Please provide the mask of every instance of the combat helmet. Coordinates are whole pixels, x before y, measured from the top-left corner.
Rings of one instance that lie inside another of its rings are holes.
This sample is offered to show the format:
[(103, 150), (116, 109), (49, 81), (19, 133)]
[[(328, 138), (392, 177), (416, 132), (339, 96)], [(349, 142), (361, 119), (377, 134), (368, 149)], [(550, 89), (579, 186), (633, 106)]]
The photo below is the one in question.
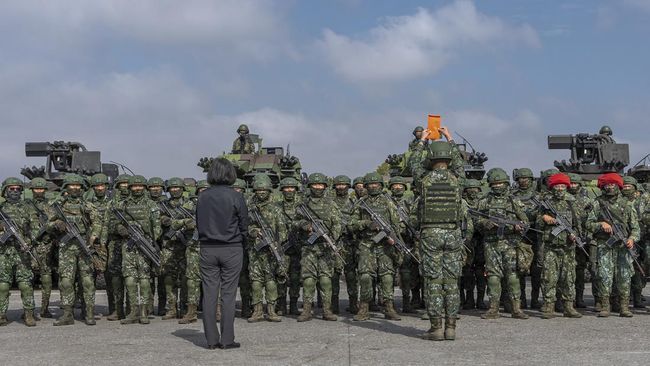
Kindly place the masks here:
[(405, 188), (407, 184), (405, 179), (404, 178), (404, 177), (399, 176), (395, 176), (391, 178), (390, 179), (388, 184), (389, 188), (396, 184), (401, 184), (405, 186)]
[(210, 185), (207, 180), (199, 180), (196, 186), (197, 190), (204, 189), (206, 189), (210, 187)]
[(286, 187), (295, 187), (297, 190), (300, 186), (300, 182), (299, 182), (294, 178), (290, 177), (286, 177), (281, 180), (279, 185), (280, 189), (282, 189)]
[(527, 168), (518, 168), (520, 169), (515, 169), (513, 173), (513, 179), (516, 180), (520, 178), (534, 178), (533, 173), (531, 169)]
[(375, 172), (371, 172), (371, 173), (366, 174), (363, 179), (364, 186), (373, 183), (379, 183), (383, 186), (384, 186), (384, 182), (383, 178), (379, 173)]
[(323, 184), (326, 186), (330, 185), (329, 184), (328, 177), (321, 173), (313, 173), (309, 175), (308, 180), (308, 185), (317, 184)]
[(624, 176), (623, 179), (623, 184), (626, 185), (633, 185), (637, 190), (639, 187), (638, 182), (635, 177), (629, 176)]
[(19, 178), (13, 177), (9, 177), (4, 180), (2, 184), (2, 192), (4, 193), (7, 187), (12, 186), (19, 186), (24, 189), (24, 185), (23, 182)]
[(412, 133), (414, 137), (419, 132), (423, 132), (424, 130), (425, 129), (421, 126), (416, 126), (413, 131)]
[(473, 179), (465, 179), (463, 186), (463, 189), (478, 188), (480, 189), (481, 187), (481, 183), (479, 180)]
[(147, 184), (147, 180), (144, 176), (140, 175), (136, 175), (129, 178), (129, 186), (140, 185), (146, 186)]
[(48, 189), (47, 182), (44, 178), (40, 177), (34, 177), (30, 182), (30, 188), (33, 189)]
[(429, 146), (427, 155), (427, 159), (431, 162), (438, 160), (446, 160), (448, 161), (452, 159), (452, 153), (451, 155), (452, 148), (451, 143), (444, 141), (433, 141)]
[(573, 173), (567, 173), (568, 177), (569, 176), (571, 183), (577, 184), (581, 184), (583, 183), (583, 179), (582, 178), (579, 174)]
[(75, 185), (75, 184), (79, 185), (84, 186), (85, 183), (83, 177), (77, 174), (66, 174), (63, 179), (62, 188), (64, 189), (69, 185)]
[(259, 179), (253, 182), (253, 190), (255, 191), (264, 190), (268, 191), (272, 191), (272, 185), (270, 179), (269, 180), (263, 179)]
[(364, 177), (359, 176), (359, 177), (354, 178), (352, 185), (355, 186), (358, 184), (364, 184)]
[(506, 172), (503, 169), (499, 168), (491, 168), (487, 173), (487, 179), (489, 184), (498, 183), (508, 183), (510, 179)]
[(249, 129), (247, 125), (246, 124), (242, 124), (238, 127), (237, 131), (238, 133), (242, 132), (246, 134), (250, 133), (249, 132)]
[(599, 134), (604, 135), (612, 136), (613, 132), (610, 126), (606, 125), (605, 125), (601, 127), (599, 131)]
[(333, 185), (336, 185), (345, 184), (349, 186), (353, 185), (352, 184), (352, 181), (348, 176), (344, 175), (337, 175), (333, 180)]
[(117, 186), (121, 183), (129, 183), (131, 176), (127, 174), (122, 174), (117, 176), (114, 182), (114, 185)]
[(243, 190), (247, 189), (246, 188), (246, 182), (242, 179), (237, 178), (235, 182), (233, 183), (232, 187), (235, 188), (239, 188)]
[(158, 186), (159, 187), (165, 187), (165, 183), (163, 179), (159, 177), (151, 177), (147, 182), (147, 187), (149, 188)]
[(104, 185), (108, 185), (109, 181), (107, 176), (105, 174), (101, 173), (97, 173), (90, 178), (90, 184), (91, 186)]
[(168, 178), (166, 185), (166, 190), (168, 190), (173, 187), (178, 187), (184, 189), (185, 189), (185, 183), (182, 178), (177, 177), (173, 177), (169, 179)]

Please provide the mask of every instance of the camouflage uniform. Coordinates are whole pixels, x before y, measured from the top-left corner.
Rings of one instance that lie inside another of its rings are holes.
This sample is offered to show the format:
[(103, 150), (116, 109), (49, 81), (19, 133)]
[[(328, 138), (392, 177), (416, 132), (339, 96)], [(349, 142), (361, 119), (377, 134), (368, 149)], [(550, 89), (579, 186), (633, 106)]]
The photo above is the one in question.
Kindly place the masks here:
[[(296, 212), (296, 229), (302, 229), (301, 252), (301, 277), (303, 284), (303, 312), (297, 320), (301, 322), (311, 320), (311, 309), (317, 281), (320, 285), (323, 307), (323, 319), (335, 321), (337, 317), (332, 313), (332, 280), (336, 272), (340, 271), (342, 265), (331, 249), (325, 244), (325, 240), (321, 237), (310, 244), (306, 237), (311, 234), (312, 224), (304, 214)], [(342, 232), (341, 221), (341, 214), (336, 204), (328, 198), (324, 197), (328, 182), (327, 177), (320, 173), (314, 173), (309, 176), (308, 184), (310, 189), (310, 196), (302, 203), (307, 210), (328, 229), (332, 240), (336, 241)], [(313, 185), (324, 185), (323, 189), (317, 189)]]
[(109, 315), (115, 312), (114, 294), (112, 292), (112, 287), (108, 285), (111, 280), (110, 276), (107, 271), (108, 252), (106, 244), (100, 240), (105, 235), (102, 231), (106, 229), (105, 221), (107, 218), (107, 214), (111, 201), (107, 193), (109, 183), (108, 178), (105, 174), (99, 173), (91, 176), (90, 183), (93, 190), (93, 194), (87, 201), (92, 207), (97, 221), (92, 224), (100, 231), (96, 235), (97, 242), (93, 243), (98, 250), (96, 254), (96, 259), (94, 262), (95, 268), (95, 276), (102, 272), (106, 285), (109, 311)]
[[(394, 276), (402, 261), (401, 253), (396, 248), (389, 244), (387, 237), (375, 243), (373, 239), (379, 232), (378, 225), (372, 221), (369, 213), (357, 207), (352, 215), (351, 228), (359, 233), (360, 240), (357, 247), (358, 267), (358, 273), (361, 290), (359, 311), (353, 320), (361, 321), (369, 319), (369, 304), (373, 296), (372, 287), (373, 279), (376, 279), (380, 287), (380, 294), (383, 300), (385, 318), (393, 320), (400, 320), (394, 307)], [(400, 228), (400, 222), (397, 209), (390, 199), (382, 194), (383, 184), (383, 178), (377, 173), (369, 173), (364, 178), (364, 185), (368, 192), (368, 196), (361, 198), (372, 210), (383, 218), (392, 227), (392, 232), (399, 236)], [(380, 188), (372, 188), (377, 184)]]
[[(112, 296), (114, 306), (113, 310), (106, 319), (109, 321), (116, 321), (124, 318), (125, 314), (124, 308), (125, 296), (124, 278), (122, 271), (122, 247), (128, 240), (120, 235), (117, 231), (119, 224), (118, 220), (112, 212), (112, 209), (121, 207), (126, 201), (130, 194), (128, 187), (130, 176), (126, 175), (119, 175), (114, 182), (114, 194), (105, 211), (103, 221), (102, 219), (103, 226), (101, 231), (100, 242), (105, 243), (108, 252), (106, 273), (107, 277), (107, 296)], [(127, 311), (130, 306), (127, 302)]]
[[(622, 192), (623, 196), (629, 201), (636, 212), (639, 221), (639, 225), (641, 230), (640, 239), (636, 245), (637, 251), (639, 255), (638, 261), (641, 266), (645, 267), (646, 259), (647, 255), (646, 240), (647, 235), (645, 235), (646, 226), (644, 224), (644, 216), (648, 215), (647, 211), (648, 201), (648, 196), (637, 195), (637, 191), (639, 186), (635, 178), (630, 176), (623, 177), (624, 185)], [(633, 302), (635, 308), (645, 308), (642, 299), (642, 293), (643, 289), (646, 285), (646, 278), (641, 273), (637, 265), (634, 265), (634, 274), (631, 283), (631, 290)], [(648, 269), (642, 268), (645, 273)]]
[[(448, 142), (436, 141), (431, 144), (427, 161), (430, 163), (428, 173), (420, 177), (418, 190), (421, 195), (417, 210), (420, 233), (420, 245), (419, 250), (421, 261), (420, 267), (424, 280), (425, 299), (431, 328), (423, 338), (431, 340), (454, 340), (457, 316), (460, 306), (459, 280), (461, 276), (463, 263), (463, 241), (473, 236), (473, 223), (468, 214), (468, 206), (462, 199), (462, 190), (460, 180), (447, 167), (451, 160), (451, 146)], [(445, 317), (445, 330), (443, 335), (442, 322)]]
[[(157, 315), (164, 316), (167, 314), (167, 294), (165, 286), (164, 275), (161, 271), (161, 269), (153, 268), (152, 269), (150, 284), (152, 290), (149, 299), (147, 299), (147, 305), (150, 312), (153, 312), (154, 297), (157, 295), (158, 302)], [(163, 203), (167, 202), (168, 199), (164, 192), (166, 184), (162, 178), (158, 177), (150, 177), (147, 182), (147, 192), (150, 199), (157, 204), (161, 211), (161, 222), (163, 218), (163, 213), (166, 208)], [(164, 235), (162, 235), (156, 244), (161, 248), (161, 262), (163, 259)], [(180, 186), (184, 185), (181, 179)], [(164, 232), (165, 227), (163, 227)]]
[[(94, 314), (95, 295), (94, 274), (94, 258), (90, 258), (80, 249), (81, 244), (75, 237), (68, 237), (69, 233), (62, 218), (58, 213), (50, 217), (48, 230), (52, 235), (56, 235), (59, 247), (59, 285), (61, 296), (61, 304), (64, 309), (64, 314), (53, 325), (70, 325), (74, 324), (73, 313), (73, 308), (75, 301), (75, 278), (78, 272), (80, 282), (83, 289), (83, 301), (85, 305), (85, 324), (90, 325), (95, 325)], [(84, 183), (82, 177), (74, 174), (68, 174), (64, 180), (63, 188), (67, 193), (61, 201), (55, 203), (60, 207), (68, 222), (75, 224), (83, 237), (92, 239), (85, 244), (90, 247), (101, 232), (100, 218), (97, 212), (91, 204), (83, 200), (81, 188)], [(75, 185), (79, 185), (80, 189), (71, 189)]]
[[(356, 243), (354, 232), (348, 228), (354, 204), (354, 199), (350, 196), (349, 192), (352, 182), (350, 178), (344, 175), (339, 175), (333, 179), (333, 183), (335, 190), (335, 196), (333, 200), (341, 213), (342, 233), (339, 239), (339, 247), (343, 253), (345, 263), (343, 268), (349, 300), (349, 306), (348, 311), (353, 314), (356, 314), (358, 307), (359, 287), (357, 274)], [(347, 188), (337, 190), (336, 186), (344, 186)], [(333, 309), (336, 315), (336, 308)]]
[[(475, 230), (471, 238), (465, 241), (468, 253), (466, 261), (463, 267), (463, 272), (461, 284), (461, 298), (463, 291), (465, 300), (463, 308), (468, 310), (476, 308), (479, 309), (488, 309), (484, 301), (487, 284), (485, 273), (485, 252), (484, 245), (479, 231)], [(477, 209), (479, 198), (480, 200), (481, 186), (479, 181), (472, 179), (466, 179), (464, 186), (463, 198), (471, 209)], [(475, 286), (477, 291), (475, 301), (474, 297), (474, 290)], [(471, 218), (474, 225), (476, 222), (477, 218)]]
[(611, 236), (603, 230), (602, 223), (607, 221), (603, 215), (603, 207), (608, 207), (616, 223), (622, 226), (628, 239), (637, 242), (640, 236), (640, 231), (637, 214), (633, 207), (620, 193), (620, 186), (609, 184), (603, 184), (599, 183), (599, 188), (603, 189), (603, 194), (594, 202), (594, 208), (589, 214), (587, 228), (592, 234), (597, 247), (597, 253), (596, 284), (600, 298), (601, 311), (598, 316), (605, 317), (609, 316), (610, 306), (610, 301), (609, 297), (612, 293), (612, 287), (614, 280), (619, 294), (621, 316), (632, 316), (631, 312), (629, 312), (630, 280), (634, 272), (630, 255), (623, 243), (614, 243), (611, 247), (606, 243)]
[[(559, 218), (540, 206), (537, 215), (537, 227), (542, 230), (541, 238), (544, 249), (544, 254), (541, 286), (544, 302), (542, 309), (542, 318), (547, 319), (553, 317), (554, 303), (556, 299), (556, 292), (559, 292), (563, 305), (564, 317), (579, 318), (583, 316), (575, 310), (573, 306), (575, 295), (575, 269), (576, 265), (574, 241), (565, 230), (554, 236), (553, 231), (556, 227), (556, 222), (548, 223), (544, 220), (555, 220)], [(550, 177), (550, 182), (551, 193), (545, 197), (546, 202), (554, 208), (573, 228), (580, 237), (581, 221), (578, 212), (578, 206), (574, 197), (566, 192), (566, 187), (570, 186), (570, 178), (562, 173)]]
[[(521, 236), (512, 225), (508, 225), (504, 228), (503, 233), (499, 232), (497, 225), (485, 217), (478, 217), (477, 226), (482, 232), (485, 247), (486, 265), (488, 280), (488, 293), (490, 301), (490, 309), (481, 316), (486, 319), (499, 318), (499, 301), (501, 294), (501, 281), (504, 277), (507, 281), (513, 318), (525, 319), (529, 317), (520, 310), (520, 286), (517, 274), (517, 248), (522, 242)], [(491, 187), (491, 191), (479, 201), (477, 210), (484, 214), (503, 217), (508, 219), (520, 221), (523, 226), (528, 224), (528, 220), (524, 210), (524, 205), (518, 200), (510, 195), (508, 188), (509, 177), (501, 168), (493, 168), (488, 173), (488, 181)]]
[[(579, 175), (572, 173), (568, 173), (569, 177), (571, 181), (572, 187), (567, 190), (575, 199), (576, 213), (578, 214), (580, 222), (580, 231), (583, 235), (583, 238), (587, 238), (587, 232), (586, 225), (588, 216), (594, 205), (594, 201), (588, 195), (585, 189), (581, 187), (582, 183), (582, 179)], [(575, 308), (584, 308), (585, 306), (583, 297), (585, 285), (585, 272), (588, 268), (591, 272), (591, 279), (595, 278), (592, 267), (589, 264), (591, 254), (593, 252), (595, 258), (595, 246), (591, 245), (593, 240), (587, 240), (588, 244), (587, 250), (590, 252), (589, 256), (583, 251), (577, 248), (575, 249), (576, 263), (575, 286), (576, 297)], [(592, 286), (592, 292), (595, 298), (598, 296), (596, 286)]]
[[(32, 262), (29, 254), (20, 250), (16, 237), (7, 237), (7, 229), (3, 223), (0, 227), (5, 243), (0, 243), (0, 327), (8, 324), (6, 314), (9, 304), (10, 287), (14, 279), (18, 284), (21, 296), (24, 312), (25, 326), (36, 326), (34, 315), (33, 279)], [(0, 203), (0, 208), (14, 223), (25, 241), (29, 242), (31, 238), (31, 219), (29, 214), (30, 210), (21, 199), (23, 184), (20, 179), (11, 177), (5, 180), (2, 185), (2, 194), (6, 201)]]
[[(249, 318), (252, 314), (252, 291), (249, 273), (249, 259), (248, 250), (244, 250), (244, 254), (242, 268), (239, 279), (239, 287), (241, 299), (241, 305), (242, 309), (241, 314), (241, 318)], [(247, 204), (250, 202), (251, 195), (246, 189), (247, 186), (245, 181), (238, 178), (232, 187), (236, 190), (243, 194)]]
[[(200, 249), (198, 239), (192, 232), (192, 237), (188, 242), (185, 253), (186, 263), (184, 279), (187, 287), (187, 311), (183, 318), (179, 320), (179, 324), (189, 324), (197, 321), (197, 310), (200, 299), (201, 291), (200, 262)], [(197, 195), (187, 200), (183, 207), (196, 216), (196, 210), (198, 198), (198, 194), (210, 187), (207, 181), (202, 180), (197, 183)]]
[[(49, 306), (53, 282), (52, 276), (55, 266), (55, 244), (52, 235), (47, 232), (47, 225), (52, 214), (50, 204), (45, 195), (47, 188), (47, 183), (45, 179), (41, 178), (35, 178), (29, 183), (34, 196), (32, 200), (26, 201), (26, 205), (30, 210), (31, 214), (32, 230), (31, 236), (33, 239), (34, 252), (38, 260), (38, 266), (33, 268), (39, 272), (42, 291), (41, 309), (40, 314), (41, 318), (52, 318), (52, 314), (49, 310)], [(41, 194), (37, 194), (34, 190), (46, 190)]]
[(239, 126), (237, 132), (241, 135), (233, 142), (232, 151), (233, 154), (251, 154), (255, 152), (255, 147), (253, 142), (250, 136), (248, 135), (249, 131), (248, 127), (243, 124)]
[(185, 270), (186, 260), (185, 256), (186, 248), (186, 243), (191, 239), (195, 226), (195, 219), (185, 214), (183, 194), (184, 188), (184, 184), (181, 178), (174, 177), (169, 179), (167, 183), (167, 190), (170, 195), (170, 199), (158, 203), (162, 206), (160, 219), (164, 234), (163, 237), (163, 245), (161, 251), (161, 274), (165, 289), (167, 303), (166, 312), (162, 320), (176, 319), (178, 312), (179, 299), (177, 297), (177, 293), (182, 284), (182, 277)]
[[(131, 244), (129, 240), (129, 234), (126, 228), (121, 223), (117, 228), (117, 233), (125, 239), (122, 245), (122, 271), (131, 309), (129, 315), (120, 322), (124, 324), (131, 324), (136, 323), (149, 324), (148, 313), (149, 309), (147, 304), (151, 295), (151, 286), (150, 281), (152, 270), (150, 261), (140, 251), (135, 244)], [(137, 175), (130, 178), (129, 185), (132, 194), (116, 208), (123, 213), (130, 224), (139, 226), (150, 240), (155, 243), (160, 238), (162, 231), (160, 221), (160, 211), (157, 205), (146, 195), (144, 190), (147, 182), (143, 176)], [(143, 190), (137, 190), (140, 186)]]
[[(295, 178), (284, 178), (280, 183), (280, 188), (283, 192), (284, 199), (280, 205), (287, 226), (288, 234), (287, 243), (283, 245), (286, 249), (284, 254), (287, 270), (288, 268), (288, 278), (286, 282), (278, 284), (278, 291), (279, 295), (278, 306), (278, 312), (280, 315), (287, 314), (286, 304), (287, 290), (290, 300), (289, 305), (289, 313), (292, 315), (299, 315), (297, 303), (300, 296), (301, 280), (301, 267), (300, 263), (301, 257), (301, 244), (298, 236), (299, 234), (297, 229), (293, 227), (296, 219), (296, 207), (301, 201), (298, 195), (298, 191), (300, 184)], [(296, 190), (290, 190), (290, 187)], [(289, 190), (284, 192), (285, 188)]]
[[(249, 242), (247, 243), (249, 255), (249, 273), (252, 290), (252, 303), (254, 307), (254, 311), (248, 322), (257, 322), (264, 319), (263, 306), (264, 291), (266, 295), (268, 316), (269, 321), (277, 322), (281, 321), (275, 310), (276, 303), (278, 296), (278, 282), (286, 281), (286, 269), (283, 262), (279, 264), (269, 248), (262, 248), (258, 251), (254, 248), (260, 242), (261, 224), (252, 219), (252, 214), (249, 229)], [(255, 181), (253, 187), (255, 195), (250, 204), (249, 214), (257, 210), (272, 232), (275, 243), (284, 243), (287, 239), (288, 233), (281, 210), (275, 203), (270, 200), (271, 190), (270, 180), (260, 179)], [(281, 252), (281, 247), (277, 248)]]
[[(532, 264), (528, 267), (525, 262), (518, 265), (518, 273), (520, 281), (520, 299), (522, 308), (527, 308), (526, 293), (526, 275), (530, 274), (531, 278), (531, 308), (539, 308), (539, 296), (541, 284), (541, 275), (544, 255), (542, 242), (533, 231), (529, 231), (525, 236), (526, 243), (532, 243), (532, 245), (520, 244), (518, 249), (527, 262), (532, 257)], [(533, 227), (536, 220), (536, 216), (537, 208), (533, 201), (537, 194), (533, 182), (533, 172), (528, 168), (515, 169), (514, 178), (518, 185), (518, 187), (512, 191), (512, 196), (516, 198), (524, 204), (524, 211), (528, 217), (528, 221)], [(528, 185), (523, 185), (526, 181)]]

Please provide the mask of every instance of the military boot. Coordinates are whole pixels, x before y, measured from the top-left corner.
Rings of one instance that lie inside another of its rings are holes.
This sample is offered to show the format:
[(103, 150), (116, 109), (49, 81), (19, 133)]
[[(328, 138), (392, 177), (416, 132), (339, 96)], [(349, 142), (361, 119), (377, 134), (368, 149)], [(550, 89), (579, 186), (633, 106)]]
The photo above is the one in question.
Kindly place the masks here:
[(641, 309), (645, 309), (646, 307), (643, 302), (643, 298), (641, 292), (642, 291), (633, 291), (633, 304), (634, 308)]
[(594, 297), (595, 303), (594, 308), (594, 312), (601, 312), (602, 310), (602, 302), (600, 297), (596, 297), (596, 296)]
[(611, 312), (620, 312), (620, 304), (618, 296), (613, 296), (611, 297), (610, 298), (610, 304)]
[(91, 326), (96, 325), (96, 322), (94, 316), (94, 306), (90, 305), (89, 305), (87, 306), (86, 307), (85, 316), (84, 320), (85, 324)]
[(369, 310), (369, 304), (366, 302), (361, 301), (359, 304), (359, 309), (356, 315), (353, 316), (353, 320), (356, 321), (363, 321), (368, 320), (370, 319)]
[(150, 323), (150, 321), (148, 317), (150, 306), (149, 306), (145, 304), (141, 306), (140, 307), (140, 312), (139, 323), (145, 325)]
[(57, 326), (74, 325), (73, 308), (74, 307), (67, 305), (65, 306), (64, 307), (64, 314), (53, 323), (54, 326)]
[(563, 316), (565, 317), (572, 318), (581, 318), (582, 314), (575, 310), (573, 306), (573, 301), (564, 301), (564, 312)]
[(431, 326), (429, 330), (423, 336), (422, 334), (422, 339), (427, 340), (438, 341), (442, 341), (446, 338), (442, 326), (442, 318), (435, 318), (431, 320)]
[(556, 313), (557, 312), (563, 313), (564, 311), (564, 307), (562, 301), (558, 298), (556, 298), (555, 305), (554, 305)]
[(402, 312), (403, 313), (413, 313), (414, 311), (411, 306), (410, 297), (410, 296), (408, 293), (408, 291), (404, 292), (403, 291)]
[(498, 301), (495, 297), (494, 299), (490, 299), (490, 306), (487, 312), (483, 313), (481, 316), (482, 319), (497, 319), (500, 317), (499, 310), (499, 303)]
[(246, 318), (247, 319), (252, 316), (251, 305), (251, 303), (250, 298), (246, 297), (247, 298), (242, 298), (241, 306), (242, 306), (241, 314), (242, 318)]
[(340, 312), (340, 302), (339, 295), (332, 295), (332, 300), (331, 298), (332, 304), (331, 309), (333, 314), (337, 314), (337, 316)]
[(604, 297), (600, 298), (600, 311), (597, 316), (600, 317), (609, 317), (610, 315), (610, 309), (609, 298), (607, 297)]
[(512, 318), (517, 319), (527, 319), (530, 317), (522, 311), (520, 305), (521, 305), (520, 301), (513, 300), (512, 303)]
[(312, 303), (309, 301), (305, 301), (303, 304), (303, 310), (299, 317), (297, 319), (298, 322), (303, 322), (310, 321), (312, 318)]
[(577, 289), (576, 291), (575, 306), (577, 308), (586, 308), (586, 306), (584, 302), (583, 291), (584, 293), (584, 288), (580, 289)]
[(542, 305), (539, 300), (539, 292), (540, 292), (538, 287), (533, 287), (531, 290), (531, 295), (530, 308), (533, 309), (540, 309)]
[(401, 318), (396, 311), (394, 307), (394, 303), (392, 301), (388, 301), (384, 303), (384, 313), (385, 319), (397, 321), (401, 320)]
[(456, 318), (452, 317), (446, 318), (445, 325), (444, 336), (445, 340), (455, 340), (456, 334)]
[(43, 299), (41, 304), (40, 317), (43, 318), (52, 318), (53, 316), (49, 309), (49, 301), (45, 299)]
[(6, 326), (8, 324), (8, 320), (7, 319), (6, 314), (2, 313), (1, 315), (0, 313), (0, 326)]
[(250, 323), (255, 323), (264, 320), (263, 304), (261, 302), (254, 305), (253, 314), (246, 320)]
[(177, 322), (180, 324), (188, 324), (196, 322), (198, 318), (197, 317), (197, 305), (193, 304), (189, 304), (188, 306), (188, 310), (184, 316)]
[(275, 310), (278, 315), (281, 316), (288, 314), (287, 310), (286, 309), (287, 304), (286, 303), (286, 297), (282, 296), (283, 297), (278, 298), (277, 302), (275, 306)]
[(129, 314), (123, 319), (120, 322), (120, 324), (135, 324), (139, 322), (139, 307), (136, 305), (131, 305)]
[(373, 299), (369, 305), (369, 311), (377, 312), (380, 311), (380, 308), (376, 301)]
[(543, 319), (550, 319), (555, 317), (554, 308), (554, 304), (550, 302), (545, 301), (542, 306), (541, 309), (542, 314), (541, 317)]
[(169, 304), (167, 311), (166, 311), (164, 316), (162, 316), (162, 320), (167, 320), (176, 319), (177, 317), (177, 306), (176, 302), (173, 302)]
[(629, 297), (620, 297), (620, 303), (619, 308), (620, 306), (619, 315), (621, 317), (629, 317), (627, 318), (633, 317), (633, 315), (629, 308)]
[(463, 309), (466, 310), (471, 310), (475, 309), (476, 305), (474, 297), (473, 289), (472, 291), (468, 291), (465, 297), (465, 301), (463, 304)]
[(424, 308), (420, 305), (422, 305), (422, 302), (419, 289), (418, 290), (417, 288), (412, 291), (412, 296), (411, 305), (413, 309), (419, 309)]
[(349, 305), (348, 312), (354, 315), (358, 312), (359, 308), (358, 302), (356, 298), (355, 299), (354, 297), (349, 299)]
[(215, 317), (216, 317), (216, 322), (221, 322), (222, 314), (222, 305), (220, 302), (217, 304)]
[(25, 310), (24, 313), (24, 323), (27, 327), (31, 327), (36, 326), (36, 320), (34, 317), (34, 310)]
[(109, 321), (115, 321), (120, 320), (120, 316), (119, 318), (117, 311), (113, 311), (112, 313), (108, 315), (106, 319)]
[(292, 315), (299, 315), (298, 304), (297, 306), (298, 298), (296, 297), (292, 297), (290, 298), (289, 309), (289, 314)]
[(268, 318), (267, 320), (271, 322), (281, 322), (282, 318), (277, 314), (276, 309), (276, 305), (275, 303), (271, 303), (267, 305), (268, 314)]
[(487, 310), (488, 308), (487, 304), (485, 302), (485, 288), (481, 286), (477, 288), (476, 308), (482, 310)]
[(332, 306), (330, 304), (324, 303), (322, 319), (328, 321), (335, 321), (337, 320), (337, 316), (333, 313), (332, 308)]

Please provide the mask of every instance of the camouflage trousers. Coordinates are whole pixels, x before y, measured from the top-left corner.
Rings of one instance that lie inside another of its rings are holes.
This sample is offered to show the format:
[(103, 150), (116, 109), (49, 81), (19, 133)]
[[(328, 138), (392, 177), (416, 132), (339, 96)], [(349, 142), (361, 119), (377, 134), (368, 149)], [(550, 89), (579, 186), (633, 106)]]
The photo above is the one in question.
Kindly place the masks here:
[(317, 243), (314, 245), (303, 245), (301, 251), (301, 277), (303, 285), (303, 302), (313, 302), (316, 288), (316, 282), (319, 281), (321, 298), (324, 304), (331, 304), (332, 294), (332, 279), (336, 270), (336, 260), (330, 252), (321, 244)]
[[(406, 293), (408, 294), (412, 290), (416, 288), (419, 282), (420, 273), (418, 263), (414, 259), (407, 255), (404, 259), (399, 268), (400, 278), (400, 288), (403, 294)], [(412, 243), (407, 243), (407, 246), (414, 252), (415, 245)]]
[(108, 253), (107, 262), (107, 268), (105, 273), (106, 279), (106, 290), (108, 299), (109, 311), (111, 313), (116, 310), (122, 311), (124, 304), (124, 291), (125, 293), (124, 281), (122, 273), (122, 246), (124, 241), (123, 239), (111, 236), (109, 239), (107, 246)]
[(486, 270), (488, 278), (488, 295), (491, 302), (500, 300), (501, 292), (501, 279), (505, 279), (508, 287), (508, 294), (511, 300), (518, 301), (520, 297), (520, 282), (517, 273), (517, 254), (516, 247), (517, 243), (515, 239), (506, 240), (505, 239), (494, 241), (485, 241)]
[(8, 242), (0, 247), (0, 314), (5, 314), (8, 310), (10, 291), (10, 287), (14, 279), (18, 283), (24, 310), (34, 310), (33, 283), (33, 273), (31, 267), (31, 260), (28, 254), (20, 252)]
[(290, 298), (298, 298), (300, 295), (300, 291), (302, 283), (301, 274), (301, 256), (300, 252), (293, 252), (290, 254), (284, 254), (285, 268), (287, 268), (287, 281), (278, 284), (278, 288), (279, 298), (286, 301), (287, 291)]
[(170, 241), (172, 240), (163, 242), (163, 247), (161, 251), (161, 267), (160, 271), (162, 280), (163, 280), (167, 303), (167, 308), (168, 310), (177, 305), (178, 301), (177, 294), (179, 288), (185, 288), (185, 284), (182, 283), (186, 265), (185, 253), (186, 249), (185, 244), (179, 241)]
[(80, 249), (78, 244), (73, 240), (64, 245), (59, 247), (59, 287), (61, 295), (61, 305), (66, 306), (72, 306), (75, 302), (75, 280), (77, 275), (80, 282), (83, 294), (83, 299), (85, 306), (94, 306), (95, 302), (94, 268), (91, 261)]
[(53, 283), (52, 277), (55, 265), (54, 262), (54, 257), (55, 245), (50, 241), (39, 243), (33, 250), (35, 255), (38, 260), (38, 273), (39, 273), (42, 291), (42, 298), (44, 302), (49, 302), (51, 294)]
[[(589, 257), (580, 249), (576, 247), (575, 252), (576, 267), (575, 274), (575, 287), (576, 293), (581, 293), (584, 291), (586, 279), (586, 271), (588, 268), (591, 272)], [(584, 249), (588, 250), (587, 245)], [(596, 296), (595, 292), (593, 296)]]
[[(650, 268), (648, 268), (648, 242), (642, 241), (636, 244), (637, 251), (639, 255), (637, 259), (644, 272), (648, 275)], [(631, 291), (634, 293), (640, 294), (645, 287), (647, 282), (645, 277), (641, 273), (641, 272), (637, 267), (637, 265), (634, 265), (634, 274), (632, 278), (631, 287)]]
[(138, 305), (148, 305), (152, 296), (152, 289), (150, 280), (152, 272), (150, 261), (139, 251), (135, 245), (131, 245), (127, 242), (122, 244), (122, 274), (127, 292), (129, 302), (131, 306)]
[(463, 244), (462, 234), (460, 229), (426, 228), (422, 230), (419, 250), (421, 261), (420, 268), (424, 282), (424, 296), (427, 312), (430, 319), (449, 318), (455, 317), (458, 313), (460, 306), (459, 280), (462, 274), (463, 260)]
[[(610, 247), (602, 240), (598, 240), (597, 251), (596, 284), (598, 288), (599, 297), (608, 297), (611, 295), (617, 295), (623, 298), (629, 298), (630, 294), (630, 281), (634, 271), (632, 264), (632, 260), (626, 248), (618, 245)], [(613, 293), (613, 286), (617, 288), (617, 293)]]
[(369, 240), (362, 240), (359, 244), (357, 251), (358, 264), (357, 271), (359, 277), (360, 289), (360, 302), (369, 303), (373, 300), (373, 279), (378, 282), (380, 289), (380, 293), (384, 303), (393, 302), (394, 284), (394, 277), (400, 261), (399, 255), (394, 247), (387, 244), (376, 244)]
[(545, 303), (554, 303), (556, 299), (556, 291), (559, 292), (560, 296), (563, 301), (574, 301), (576, 293), (575, 290), (575, 270), (576, 266), (575, 251), (573, 246), (566, 248), (549, 248), (547, 245), (544, 255), (544, 263), (542, 271), (542, 280), (541, 285), (543, 297)]
[(278, 282), (282, 282), (286, 281), (286, 272), (284, 268), (278, 264), (269, 250), (265, 249), (258, 251), (253, 249), (249, 251), (249, 273), (252, 290), (252, 305), (262, 303), (265, 295), (268, 304), (275, 304), (278, 297)]
[(357, 245), (355, 241), (344, 242), (345, 251), (344, 256), (345, 262), (343, 270), (344, 272), (347, 290), (349, 298), (359, 300), (359, 282), (357, 270), (358, 270)]
[(188, 305), (198, 305), (200, 300), (201, 288), (200, 265), (200, 249), (197, 242), (192, 242), (185, 250), (186, 267), (185, 270), (185, 278), (187, 289), (187, 301)]

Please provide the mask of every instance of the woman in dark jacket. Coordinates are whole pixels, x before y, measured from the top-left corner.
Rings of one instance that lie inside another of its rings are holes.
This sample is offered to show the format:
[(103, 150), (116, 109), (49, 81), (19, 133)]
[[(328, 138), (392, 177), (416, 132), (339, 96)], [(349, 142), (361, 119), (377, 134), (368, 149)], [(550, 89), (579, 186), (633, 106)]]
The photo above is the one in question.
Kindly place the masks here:
[[(200, 193), (198, 200), (196, 218), (200, 244), (200, 265), (203, 293), (203, 323), (209, 349), (222, 348), (238, 348), (241, 344), (234, 342), (234, 325), (236, 294), (243, 258), (243, 250), (248, 223), (248, 214), (244, 196), (231, 188), (236, 179), (235, 167), (226, 159), (220, 158), (214, 160), (207, 177), (211, 187)], [(220, 340), (216, 325), (216, 309), (219, 293), (221, 294), (222, 308), (220, 327)]]

